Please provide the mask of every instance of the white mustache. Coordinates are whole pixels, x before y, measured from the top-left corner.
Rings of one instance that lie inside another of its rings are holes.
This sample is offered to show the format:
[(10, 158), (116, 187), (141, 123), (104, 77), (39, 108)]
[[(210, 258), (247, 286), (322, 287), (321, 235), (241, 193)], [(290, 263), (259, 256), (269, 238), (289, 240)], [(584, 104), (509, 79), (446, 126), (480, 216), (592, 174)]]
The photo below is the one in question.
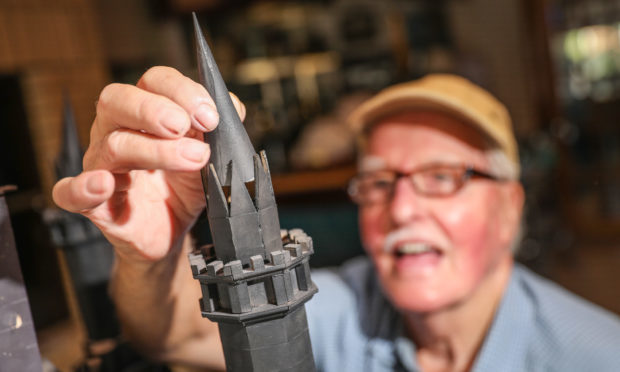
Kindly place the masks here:
[(389, 232), (386, 236), (384, 241), (383, 252), (389, 253), (394, 251), (398, 242), (406, 239), (414, 234), (413, 228), (405, 226)]

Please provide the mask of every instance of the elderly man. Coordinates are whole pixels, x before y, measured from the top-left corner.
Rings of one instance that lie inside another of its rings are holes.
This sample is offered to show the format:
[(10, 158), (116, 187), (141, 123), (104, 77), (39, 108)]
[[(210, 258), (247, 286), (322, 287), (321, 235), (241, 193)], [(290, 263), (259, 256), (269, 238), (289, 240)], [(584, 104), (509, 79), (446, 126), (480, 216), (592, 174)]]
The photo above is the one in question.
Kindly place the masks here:
[[(344, 264), (337, 272), (317, 271), (312, 276), (321, 290), (306, 307), (317, 368), (327, 371), (575, 371), (620, 371), (620, 323), (616, 317), (572, 295), (514, 263), (511, 252), (518, 235), (524, 195), (518, 180), (519, 170), (517, 148), (506, 108), (488, 93), (464, 79), (449, 75), (431, 75), (422, 79), (388, 88), (359, 107), (351, 116), (351, 124), (360, 132), (360, 172), (350, 184), (351, 197), (359, 204), (362, 237), (368, 256)], [(199, 171), (208, 161), (209, 149), (199, 138), (217, 125), (218, 117), (210, 97), (202, 87), (171, 68), (157, 67), (148, 71), (135, 86), (113, 84), (102, 90), (84, 163), (86, 171), (77, 177), (62, 180), (54, 187), (54, 199), (63, 208), (84, 214), (97, 224), (116, 248), (117, 260), (111, 289), (126, 335), (153, 357), (205, 367), (223, 368), (223, 358), (216, 326), (200, 316), (196, 302), (201, 293), (190, 272), (185, 252), (191, 245), (186, 234), (205, 205)], [(235, 99), (241, 117), (245, 114), (243, 105)]]

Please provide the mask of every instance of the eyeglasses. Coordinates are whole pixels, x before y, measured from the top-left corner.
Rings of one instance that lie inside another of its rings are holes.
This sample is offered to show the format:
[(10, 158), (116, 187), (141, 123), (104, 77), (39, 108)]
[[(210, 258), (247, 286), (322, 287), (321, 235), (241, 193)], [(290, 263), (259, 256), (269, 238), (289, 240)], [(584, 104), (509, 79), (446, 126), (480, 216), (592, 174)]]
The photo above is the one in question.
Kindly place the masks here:
[(478, 177), (500, 182), (505, 180), (488, 173), (477, 170), (471, 166), (459, 165), (431, 164), (406, 173), (389, 170), (384, 170), (361, 173), (354, 177), (349, 183), (348, 192), (354, 202), (361, 205), (380, 204), (389, 202), (393, 196), (395, 185), (400, 178), (407, 178), (411, 183), (418, 194), (431, 197), (443, 197), (452, 195), (459, 191), (470, 179)]

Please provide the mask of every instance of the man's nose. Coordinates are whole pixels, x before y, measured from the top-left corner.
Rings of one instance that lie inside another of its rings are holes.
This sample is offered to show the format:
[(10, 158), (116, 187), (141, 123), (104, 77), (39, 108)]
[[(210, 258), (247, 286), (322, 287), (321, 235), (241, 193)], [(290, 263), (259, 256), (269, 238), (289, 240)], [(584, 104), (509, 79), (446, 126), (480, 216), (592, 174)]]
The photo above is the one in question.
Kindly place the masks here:
[(393, 221), (396, 225), (403, 225), (410, 222), (415, 219), (421, 217), (424, 213), (424, 204), (423, 200), (424, 196), (421, 196), (415, 189), (410, 179), (404, 178), (399, 178), (394, 186), (393, 196), (390, 202), (390, 214)]

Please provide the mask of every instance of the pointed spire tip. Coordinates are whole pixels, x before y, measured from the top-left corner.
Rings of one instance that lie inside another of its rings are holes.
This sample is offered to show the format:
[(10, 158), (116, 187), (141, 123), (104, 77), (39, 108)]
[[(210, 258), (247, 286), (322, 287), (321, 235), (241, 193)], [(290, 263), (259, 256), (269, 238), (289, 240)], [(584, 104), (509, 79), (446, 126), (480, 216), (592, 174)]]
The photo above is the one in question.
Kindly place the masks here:
[(256, 153), (234, 106), (223, 78), (221, 75), (212, 53), (202, 33), (196, 17), (194, 17), (194, 22), (196, 35), (197, 57), (197, 62), (200, 81), (214, 100), (220, 117), (218, 127), (207, 136), (206, 140), (211, 146), (211, 160), (223, 186), (230, 186), (231, 179), (227, 168), (232, 160), (242, 182), (248, 182), (254, 180), (253, 164), (252, 157)]

